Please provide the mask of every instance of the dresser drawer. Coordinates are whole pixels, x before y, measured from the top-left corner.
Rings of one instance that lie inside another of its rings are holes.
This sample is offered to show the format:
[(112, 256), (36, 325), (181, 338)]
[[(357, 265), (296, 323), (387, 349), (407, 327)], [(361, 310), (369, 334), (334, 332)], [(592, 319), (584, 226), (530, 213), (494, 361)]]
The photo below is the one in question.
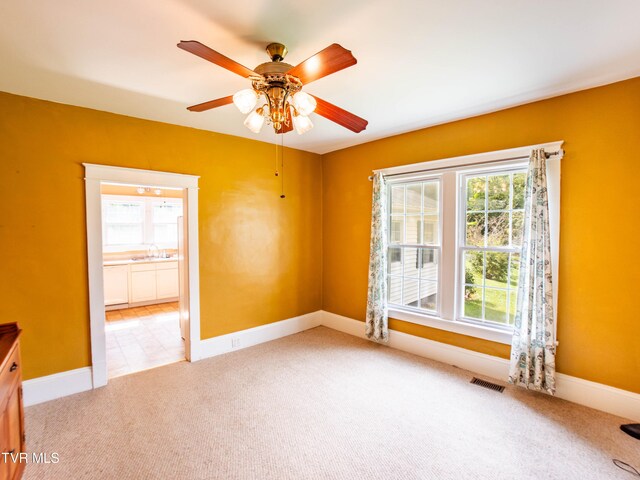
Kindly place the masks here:
[[(17, 381), (21, 378), (20, 352), (18, 343), (12, 350), (0, 373), (0, 399), (0, 403), (4, 401)], [(1, 409), (4, 405), (0, 405)]]

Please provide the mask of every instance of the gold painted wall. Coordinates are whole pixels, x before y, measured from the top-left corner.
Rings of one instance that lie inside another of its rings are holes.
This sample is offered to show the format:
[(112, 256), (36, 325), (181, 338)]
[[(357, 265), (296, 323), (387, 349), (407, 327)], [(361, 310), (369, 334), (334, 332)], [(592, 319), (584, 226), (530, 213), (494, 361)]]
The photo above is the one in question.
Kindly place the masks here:
[[(384, 139), (323, 155), (323, 309), (359, 320), (365, 319), (371, 198), (371, 183), (366, 179), (373, 169), (554, 141), (564, 139), (566, 155), (562, 161), (558, 328), (558, 372), (640, 393), (640, 260), (640, 208), (636, 200), (640, 185), (640, 77), (626, 81)], [(391, 319), (391, 328), (423, 337), (489, 354), (508, 357), (508, 346)]]
[(321, 156), (290, 149), (285, 150), (286, 200), (279, 199), (279, 184), (273, 172), (274, 145), (230, 136), (0, 93), (0, 198), (3, 206), (0, 218), (0, 250), (3, 254), (0, 282), (0, 318), (4, 321), (18, 321), (23, 330), (22, 349), (25, 378), (34, 378), (90, 365), (90, 354), (84, 183), (82, 162), (200, 175), (199, 205), (201, 309), (201, 336), (207, 338), (301, 315), (321, 308)]

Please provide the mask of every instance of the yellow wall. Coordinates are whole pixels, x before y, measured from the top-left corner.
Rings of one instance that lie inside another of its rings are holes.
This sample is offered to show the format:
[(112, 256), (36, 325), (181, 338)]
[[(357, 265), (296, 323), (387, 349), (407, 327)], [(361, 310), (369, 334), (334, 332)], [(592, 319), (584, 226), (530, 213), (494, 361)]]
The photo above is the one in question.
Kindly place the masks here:
[[(371, 186), (367, 179), (372, 169), (565, 139), (562, 169), (558, 371), (640, 393), (640, 317), (636, 293), (640, 284), (638, 206), (635, 197), (640, 175), (640, 77), (623, 82), (405, 134), (320, 156), (286, 149), (287, 199), (281, 201), (273, 171), (273, 146), (245, 139), (0, 93), (0, 198), (4, 206), (0, 220), (0, 251), (4, 254), (0, 288), (0, 314), (3, 321), (18, 321), (24, 330), (23, 355), (26, 379), (90, 365), (90, 356), (83, 173), (82, 162), (96, 163), (200, 175), (200, 257), (202, 338), (209, 338), (321, 309), (362, 320), (365, 313)], [(391, 319), (393, 329), (506, 358), (510, 347)]]
[[(367, 179), (373, 169), (560, 140), (564, 140), (566, 155), (562, 162), (558, 329), (559, 346), (557, 360), (558, 372), (640, 393), (640, 261), (640, 204), (637, 200), (640, 183), (640, 77), (630, 80), (376, 141), (323, 155), (323, 309), (363, 321), (366, 306), (371, 186)], [(485, 353), (508, 358), (509, 346), (393, 320), (389, 323), (393, 329)]]
[(315, 311), (321, 308), (321, 156), (289, 149), (285, 150), (286, 200), (279, 199), (279, 184), (273, 173), (274, 146), (240, 138), (0, 93), (0, 198), (3, 206), (0, 218), (0, 251), (3, 255), (0, 282), (0, 318), (4, 321), (18, 321), (23, 330), (22, 351), (26, 379), (90, 365), (90, 353), (83, 167), (82, 162), (200, 175), (199, 219), (200, 235), (201, 331), (203, 339)]

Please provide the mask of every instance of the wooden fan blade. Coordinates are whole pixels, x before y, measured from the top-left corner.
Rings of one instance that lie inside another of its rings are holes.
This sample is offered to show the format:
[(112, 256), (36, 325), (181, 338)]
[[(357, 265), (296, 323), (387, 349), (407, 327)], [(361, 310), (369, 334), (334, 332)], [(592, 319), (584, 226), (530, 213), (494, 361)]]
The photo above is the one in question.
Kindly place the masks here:
[(356, 64), (357, 61), (350, 51), (337, 44), (333, 44), (326, 48), (289, 70), (287, 73), (300, 79), (303, 84), (306, 84)]
[(368, 121), (313, 95), (317, 102), (317, 106), (314, 112), (356, 133), (358, 133), (367, 128)]
[(258, 75), (253, 71), (223, 55), (196, 41), (190, 40), (192, 41), (182, 41), (176, 45), (182, 49), (200, 57), (246, 78), (246, 77)]
[(228, 96), (188, 107), (187, 108), (188, 110), (196, 112), (200, 112), (215, 108), (233, 103), (233, 96)]

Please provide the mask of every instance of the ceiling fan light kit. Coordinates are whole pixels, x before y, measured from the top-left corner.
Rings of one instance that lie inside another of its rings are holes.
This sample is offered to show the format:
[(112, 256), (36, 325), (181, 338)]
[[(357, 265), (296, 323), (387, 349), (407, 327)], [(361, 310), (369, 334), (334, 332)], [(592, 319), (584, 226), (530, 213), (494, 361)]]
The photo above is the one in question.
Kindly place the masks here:
[(244, 114), (249, 114), (243, 124), (254, 133), (259, 133), (266, 122), (272, 126), (276, 134), (283, 134), (295, 129), (298, 134), (302, 134), (312, 129), (314, 125), (308, 115), (314, 112), (356, 133), (365, 129), (369, 122), (330, 103), (302, 91), (303, 86), (313, 81), (356, 64), (356, 60), (350, 52), (337, 44), (333, 44), (296, 66), (291, 65), (283, 62), (288, 49), (281, 43), (271, 43), (265, 48), (271, 59), (251, 70), (196, 41), (180, 41), (178, 47), (251, 80), (252, 88), (243, 89), (230, 96), (188, 107), (190, 111), (200, 112), (232, 103)]
[(256, 92), (252, 89), (244, 89), (239, 91), (233, 95), (233, 102), (238, 109), (242, 112), (240, 113), (247, 114), (253, 110), (257, 103), (258, 99)]

